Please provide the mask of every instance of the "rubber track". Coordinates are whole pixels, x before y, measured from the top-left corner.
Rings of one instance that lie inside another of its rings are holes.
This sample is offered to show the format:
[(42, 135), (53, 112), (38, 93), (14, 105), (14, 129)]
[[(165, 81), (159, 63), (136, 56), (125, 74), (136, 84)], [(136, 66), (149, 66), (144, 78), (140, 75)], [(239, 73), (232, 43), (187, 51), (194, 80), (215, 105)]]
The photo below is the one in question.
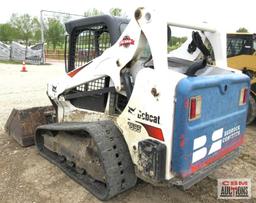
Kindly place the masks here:
[[(127, 146), (122, 134), (112, 121), (97, 121), (99, 122), (83, 123), (58, 123), (41, 126), (36, 130), (35, 143), (40, 154), (61, 169), (69, 176), (84, 187), (100, 200), (107, 200), (135, 186), (137, 179)], [(104, 168), (106, 180), (106, 184), (95, 180), (87, 174), (83, 175), (77, 173), (76, 169), (67, 164), (67, 162), (62, 160), (56, 153), (52, 152), (43, 146), (43, 139), (42, 134), (50, 132), (54, 137), (59, 131), (72, 132), (78, 131), (91, 136), (94, 139), (98, 149), (100, 160)]]

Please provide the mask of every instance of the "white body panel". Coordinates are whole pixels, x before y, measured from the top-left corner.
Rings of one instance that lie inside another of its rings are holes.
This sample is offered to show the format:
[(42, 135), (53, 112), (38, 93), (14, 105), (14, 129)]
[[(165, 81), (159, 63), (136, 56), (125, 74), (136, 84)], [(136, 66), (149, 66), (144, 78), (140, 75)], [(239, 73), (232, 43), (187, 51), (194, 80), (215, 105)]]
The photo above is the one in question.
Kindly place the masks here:
[[(167, 149), (166, 170), (166, 179), (169, 179), (173, 176), (170, 172), (172, 137), (173, 122), (174, 116), (175, 97), (175, 93), (171, 88), (176, 87), (177, 83), (185, 76), (170, 70), (164, 71), (160, 73), (151, 69), (145, 69), (138, 72), (137, 78), (132, 95), (125, 109), (121, 115), (117, 118), (117, 122), (119, 126), (123, 131), (124, 136), (126, 140), (134, 163), (137, 163), (137, 151), (133, 149), (133, 145), (138, 149), (137, 145), (139, 141), (144, 140), (149, 138), (154, 140), (154, 138), (148, 136), (146, 130), (142, 127), (142, 133), (137, 133), (131, 130), (127, 123), (129, 119), (132, 123), (140, 122), (159, 128), (161, 128), (164, 136), (164, 140), (169, 144), (166, 145)], [(138, 118), (139, 111), (146, 112), (151, 115), (160, 116), (160, 124), (156, 124), (152, 122), (146, 121)], [(159, 94), (159, 96), (154, 97), (151, 93), (152, 88), (155, 88)], [(130, 106), (132, 108), (136, 110), (132, 114), (128, 112)]]

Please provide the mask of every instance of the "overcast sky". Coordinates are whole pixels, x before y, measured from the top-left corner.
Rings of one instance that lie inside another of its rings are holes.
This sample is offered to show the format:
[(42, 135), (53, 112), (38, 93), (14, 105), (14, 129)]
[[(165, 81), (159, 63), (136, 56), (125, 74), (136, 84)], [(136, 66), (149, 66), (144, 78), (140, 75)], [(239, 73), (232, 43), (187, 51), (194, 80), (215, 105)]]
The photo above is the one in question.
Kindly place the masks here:
[(27, 13), (33, 16), (40, 16), (40, 10), (49, 10), (66, 12), (78, 14), (82, 14), (89, 9), (96, 8), (107, 13), (110, 8), (116, 7), (120, 8), (130, 16), (135, 7), (140, 6), (147, 6), (156, 8), (164, 12), (168, 13), (169, 16), (173, 16), (184, 21), (205, 21), (217, 25), (230, 32), (234, 32), (240, 27), (246, 27), (251, 32), (256, 32), (256, 0), (202, 0), (135, 0), (73, 0), (69, 1), (61, 0), (43, 0), (39, 1), (33, 0), (7, 0), (0, 6), (0, 23), (4, 23), (8, 21), (12, 13), (17, 13), (22, 14)]

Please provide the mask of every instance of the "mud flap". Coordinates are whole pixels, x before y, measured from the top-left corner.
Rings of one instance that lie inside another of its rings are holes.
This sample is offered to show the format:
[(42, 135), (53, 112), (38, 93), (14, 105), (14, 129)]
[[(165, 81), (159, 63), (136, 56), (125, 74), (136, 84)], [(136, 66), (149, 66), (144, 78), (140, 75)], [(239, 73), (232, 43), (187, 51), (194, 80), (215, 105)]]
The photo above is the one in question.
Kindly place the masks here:
[(25, 109), (13, 109), (5, 125), (5, 131), (17, 141), (20, 145), (24, 147), (29, 146), (34, 144), (34, 138), (35, 132), (37, 127), (41, 125), (54, 122), (55, 117), (54, 119), (55, 112), (53, 107), (51, 106), (47, 106), (43, 107), (36, 107)]

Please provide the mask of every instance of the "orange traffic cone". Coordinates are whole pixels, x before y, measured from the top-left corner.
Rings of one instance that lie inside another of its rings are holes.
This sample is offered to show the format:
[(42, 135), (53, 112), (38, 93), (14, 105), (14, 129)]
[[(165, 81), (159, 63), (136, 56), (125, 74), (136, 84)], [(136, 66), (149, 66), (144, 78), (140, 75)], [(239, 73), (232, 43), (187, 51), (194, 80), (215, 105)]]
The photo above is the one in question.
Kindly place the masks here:
[(22, 66), (21, 72), (27, 72), (25, 61), (23, 61)]

